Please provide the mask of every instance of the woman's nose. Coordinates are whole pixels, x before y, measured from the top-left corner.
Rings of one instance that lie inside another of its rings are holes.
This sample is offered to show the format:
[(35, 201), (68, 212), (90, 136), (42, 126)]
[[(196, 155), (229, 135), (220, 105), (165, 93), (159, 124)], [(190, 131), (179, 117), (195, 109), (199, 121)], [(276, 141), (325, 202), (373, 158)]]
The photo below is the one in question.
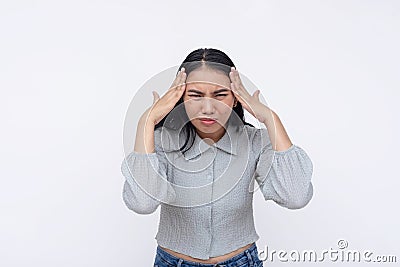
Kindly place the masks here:
[(202, 102), (202, 113), (205, 114), (213, 114), (214, 112), (214, 107), (213, 100), (212, 98), (204, 97), (203, 101)]

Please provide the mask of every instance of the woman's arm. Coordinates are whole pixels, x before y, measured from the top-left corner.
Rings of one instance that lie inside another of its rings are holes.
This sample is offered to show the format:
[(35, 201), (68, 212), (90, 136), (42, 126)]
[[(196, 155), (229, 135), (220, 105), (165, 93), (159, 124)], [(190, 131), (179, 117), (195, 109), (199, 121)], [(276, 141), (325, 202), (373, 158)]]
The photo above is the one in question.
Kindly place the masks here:
[(160, 98), (157, 92), (153, 91), (153, 104), (143, 114), (139, 120), (137, 128), (134, 150), (126, 156), (121, 166), (121, 171), (126, 179), (124, 183), (123, 192), (123, 200), (128, 208), (140, 214), (148, 214), (154, 212), (161, 203), (171, 203), (175, 200), (176, 196), (174, 189), (167, 179), (167, 161), (163, 151), (160, 146), (161, 140), (159, 132), (154, 130), (156, 124), (162, 120), (173, 108), (184, 92), (186, 87), (186, 74), (183, 67), (178, 73), (170, 88), (164, 95)]
[(259, 101), (260, 90), (256, 90), (252, 95), (246, 90), (241, 81), (238, 71), (232, 66), (230, 74), (231, 82), (231, 89), (244, 108), (257, 119), (261, 122), (265, 124), (267, 129), (258, 129), (252, 144), (258, 146), (254, 148), (260, 151), (255, 172), (255, 178), (259, 185), (266, 200), (271, 199), (282, 206), (292, 209), (302, 208), (311, 200), (313, 193), (313, 188), (311, 180), (313, 169), (312, 162), (304, 150), (299, 147), (292, 144), (277, 114), (265, 105)]
[(127, 155), (123, 161), (121, 167), (121, 171), (125, 178), (123, 190), (123, 199), (127, 207), (131, 210), (139, 214), (149, 214), (155, 211), (161, 202), (168, 203), (172, 202), (175, 198), (175, 193), (172, 187), (167, 181), (167, 161), (161, 148), (155, 145), (155, 137), (154, 124), (150, 121), (141, 118), (138, 123), (134, 151)]
[[(275, 137), (276, 146), (287, 149), (277, 151), (274, 149), (269, 136), (269, 130), (263, 128), (257, 130), (253, 144), (260, 145), (260, 153), (257, 161), (255, 173), (255, 178), (266, 201), (271, 200), (284, 207), (291, 209), (297, 209), (302, 208), (309, 203), (313, 195), (313, 186), (311, 181), (313, 170), (313, 165), (311, 159), (301, 147), (294, 145), (284, 136), (276, 134)], [(279, 132), (282, 134), (282, 128)], [(288, 144), (291, 144), (288, 148)]]
[(288, 149), (293, 145), (280, 119), (276, 113), (269, 108), (265, 107), (264, 115), (262, 117), (264, 118), (262, 122), (266, 127), (267, 128), (269, 137), (272, 144), (273, 149), (276, 151), (284, 151)]
[(139, 120), (137, 127), (136, 137), (135, 142), (134, 151), (138, 153), (143, 153), (147, 154), (156, 152), (155, 151), (154, 134), (154, 129), (155, 125), (153, 121), (147, 118), (149, 112), (145, 112), (141, 117)]

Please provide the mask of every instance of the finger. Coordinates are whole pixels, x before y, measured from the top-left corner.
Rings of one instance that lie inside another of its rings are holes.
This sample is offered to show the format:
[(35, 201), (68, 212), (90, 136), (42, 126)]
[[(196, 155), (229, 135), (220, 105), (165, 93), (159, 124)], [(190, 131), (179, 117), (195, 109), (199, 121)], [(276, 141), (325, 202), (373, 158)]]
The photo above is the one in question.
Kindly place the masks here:
[(237, 91), (235, 88), (235, 86), (232, 82), (231, 85), (231, 87), (234, 89), (232, 90), (234, 94), (240, 102), (244, 108), (250, 112), (249, 107), (250, 107), (248, 99), (241, 91)]
[(236, 83), (231, 83), (231, 87), (233, 92), (237, 95), (238, 95), (243, 99), (249, 99), (250, 95), (251, 96), (246, 90)]
[(168, 101), (174, 101), (180, 98), (183, 94), (186, 88), (186, 82), (185, 84), (187, 74), (183, 72), (181, 75), (182, 76), (175, 87), (171, 87), (167, 92), (165, 95), (166, 95), (166, 99), (168, 99)]
[(187, 73), (186, 75), (185, 70), (183, 67), (182, 70), (181, 76), (179, 81), (177, 90), (182, 90), (185, 86), (186, 79), (187, 77)]
[(170, 90), (174, 88), (176, 88), (176, 87), (178, 84), (179, 80), (181, 76), (181, 71), (178, 71), (178, 74), (176, 76), (169, 89)]
[(153, 104), (156, 102), (160, 99), (160, 97), (156, 91), (152, 91), (153, 95)]
[(238, 88), (247, 92), (242, 82), (238, 71), (235, 68), (234, 75), (236, 79), (236, 83), (238, 84)]
[(259, 100), (260, 90), (256, 90), (253, 94), (253, 97), (256, 97), (257, 100)]
[(178, 101), (180, 97), (181, 99), (181, 97), (184, 93), (186, 89), (186, 83), (182, 84), (184, 85), (181, 85), (180, 89), (178, 91)]
[(184, 92), (186, 88), (186, 84), (184, 80), (180, 86), (179, 85), (178, 91), (182, 92), (183, 93)]
[(231, 70), (230, 76), (232, 81), (235, 85), (238, 92), (242, 92), (247, 95), (250, 96), (250, 95), (244, 87), (242, 83), (238, 74), (238, 71), (232, 67), (232, 72)]
[(231, 72), (229, 74), (231, 81), (231, 82), (236, 83), (237, 81), (237, 79), (234, 72), (235, 70), (233, 66), (231, 69)]
[(243, 103), (244, 99), (242, 95), (242, 92), (241, 92), (237, 90), (237, 85), (236, 87), (235, 83), (231, 83), (231, 89), (235, 96)]
[(236, 86), (234, 82), (231, 82), (231, 88), (232, 92), (236, 95), (240, 93), (238, 92)]
[(182, 79), (182, 74), (184, 73), (184, 69), (182, 66), (181, 71), (180, 69), (172, 84), (170, 88), (171, 89), (175, 89), (180, 83), (181, 77)]
[(177, 86), (178, 80), (180, 76), (181, 71), (180, 70), (174, 80), (169, 89), (175, 88), (176, 84)]
[(238, 83), (239, 82), (238, 71), (233, 67), (231, 67), (231, 72), (230, 76), (231, 74), (231, 79), (234, 83)]

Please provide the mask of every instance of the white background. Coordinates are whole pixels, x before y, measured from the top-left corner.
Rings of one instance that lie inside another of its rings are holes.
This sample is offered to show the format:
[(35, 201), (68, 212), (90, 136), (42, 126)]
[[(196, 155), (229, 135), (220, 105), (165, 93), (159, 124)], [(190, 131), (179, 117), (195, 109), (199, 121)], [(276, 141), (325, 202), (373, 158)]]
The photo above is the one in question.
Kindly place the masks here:
[[(4, 1), (0, 2), (0, 90), (1, 141), (0, 194), (1, 215), (0, 224), (0, 266), (77, 267), (152, 266), (156, 246), (155, 237), (160, 209), (150, 215), (138, 215), (127, 209), (122, 201), (123, 177), (119, 169), (124, 156), (122, 137), (126, 111), (137, 90), (154, 75), (172, 66), (179, 65), (190, 51), (202, 47), (220, 48), (231, 57), (238, 69), (256, 84), (271, 107), (280, 117), (292, 141), (307, 151), (314, 164), (314, 197), (304, 209), (289, 210), (264, 200), (259, 190), (254, 198), (256, 228), (260, 238), (257, 242), (259, 249), (314, 250), (318, 252), (331, 248), (337, 249), (337, 240), (346, 239), (353, 250), (370, 250), (376, 255), (396, 255), (399, 262), (400, 221), (398, 214), (399, 192), (399, 123), (400, 2), (394, 1), (161, 1), (157, 3), (126, 1)], [(332, 263), (328, 259), (321, 264), (362, 266), (355, 263)], [(290, 263), (280, 263), (276, 261), (265, 266), (284, 266)], [(307, 266), (311, 263), (292, 263), (296, 266)], [(155, 88), (160, 94), (165, 88)]]

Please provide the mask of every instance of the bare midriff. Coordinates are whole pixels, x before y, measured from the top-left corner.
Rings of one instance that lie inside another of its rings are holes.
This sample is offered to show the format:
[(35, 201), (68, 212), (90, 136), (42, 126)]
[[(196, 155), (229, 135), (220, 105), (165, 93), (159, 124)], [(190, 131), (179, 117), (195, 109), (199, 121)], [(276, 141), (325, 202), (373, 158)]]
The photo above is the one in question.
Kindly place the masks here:
[(205, 263), (209, 263), (213, 264), (221, 262), (226, 260), (244, 251), (249, 248), (250, 248), (253, 243), (251, 243), (247, 245), (229, 253), (220, 256), (214, 257), (212, 257), (206, 260), (202, 259), (194, 258), (184, 254), (179, 253), (164, 247), (160, 246), (162, 249), (175, 256), (183, 259), (184, 260), (196, 262)]

